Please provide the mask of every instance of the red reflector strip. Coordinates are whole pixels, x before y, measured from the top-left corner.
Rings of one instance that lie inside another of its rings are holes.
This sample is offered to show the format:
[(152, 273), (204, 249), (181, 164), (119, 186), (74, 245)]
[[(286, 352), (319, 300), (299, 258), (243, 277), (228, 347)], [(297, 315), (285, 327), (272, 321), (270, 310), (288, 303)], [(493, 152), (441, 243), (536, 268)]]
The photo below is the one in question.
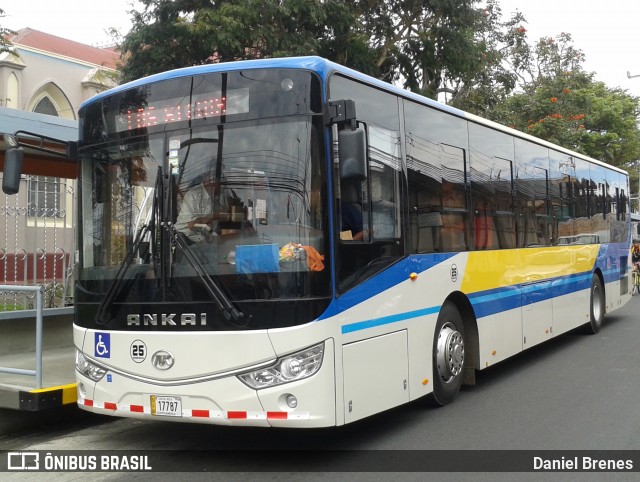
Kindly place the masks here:
[[(283, 412), (279, 411), (261, 412), (253, 411), (249, 412), (245, 411), (213, 411), (202, 409), (183, 410), (183, 416), (186, 418), (211, 418), (235, 420), (309, 420), (310, 416), (309, 412)], [(150, 416), (151, 412), (149, 408), (145, 411), (145, 407), (140, 405), (118, 405), (112, 402), (97, 402), (93, 400), (85, 399), (79, 399), (77, 404), (92, 408), (124, 412), (145, 413)]]
[(267, 412), (267, 419), (277, 419), (286, 420), (288, 417), (288, 413), (286, 412)]
[(246, 419), (247, 417), (247, 412), (245, 411), (227, 411), (227, 418), (232, 419)]

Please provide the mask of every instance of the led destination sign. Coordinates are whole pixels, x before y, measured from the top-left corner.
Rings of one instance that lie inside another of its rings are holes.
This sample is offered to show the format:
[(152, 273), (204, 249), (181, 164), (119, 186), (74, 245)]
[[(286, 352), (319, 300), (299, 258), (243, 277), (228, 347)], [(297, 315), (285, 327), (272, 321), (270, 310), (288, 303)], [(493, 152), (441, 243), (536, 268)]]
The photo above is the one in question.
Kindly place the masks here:
[(168, 99), (155, 102), (149, 102), (145, 106), (129, 109), (115, 116), (115, 122), (116, 132), (164, 125), (177, 122), (199, 119), (209, 119), (226, 115), (249, 113), (249, 89), (229, 90), (226, 96), (204, 95), (185, 99), (185, 97)]

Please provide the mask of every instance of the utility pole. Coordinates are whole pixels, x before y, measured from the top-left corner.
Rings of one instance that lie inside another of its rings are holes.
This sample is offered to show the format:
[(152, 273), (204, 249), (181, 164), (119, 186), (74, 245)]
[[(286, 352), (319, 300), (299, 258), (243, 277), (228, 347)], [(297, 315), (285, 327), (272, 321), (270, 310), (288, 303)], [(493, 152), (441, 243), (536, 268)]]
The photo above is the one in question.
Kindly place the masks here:
[[(638, 202), (638, 208), (637, 212), (640, 213), (640, 161), (638, 161), (638, 163), (636, 167), (638, 171), (638, 182), (639, 186), (638, 191), (638, 195), (635, 197), (630, 198), (633, 200), (637, 200)], [(627, 75), (628, 79), (630, 79), (640, 77), (640, 74), (634, 75), (631, 74), (630, 71), (627, 71)]]

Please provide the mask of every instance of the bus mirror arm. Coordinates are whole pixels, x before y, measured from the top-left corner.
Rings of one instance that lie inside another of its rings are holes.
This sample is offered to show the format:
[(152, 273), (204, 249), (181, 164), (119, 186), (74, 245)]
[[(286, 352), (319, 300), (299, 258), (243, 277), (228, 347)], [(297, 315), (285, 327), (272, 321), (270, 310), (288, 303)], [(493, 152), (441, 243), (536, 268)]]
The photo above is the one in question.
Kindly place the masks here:
[[(5, 153), (2, 188), (4, 193), (8, 195), (17, 194), (19, 191), (20, 180), (23, 168), (24, 146), (36, 151), (68, 158), (71, 160), (76, 160), (77, 154), (78, 143), (74, 141), (67, 141), (42, 135), (26, 131), (20, 130), (12, 134), (4, 134), (4, 141), (9, 147)], [(64, 150), (53, 149), (45, 147), (45, 142), (61, 145)], [(18, 135), (23, 135), (22, 139), (18, 139)], [(39, 141), (38, 145), (33, 142)], [(24, 138), (30, 140), (25, 142)]]
[(342, 125), (348, 125), (353, 130), (357, 127), (355, 101), (348, 99), (343, 100), (333, 101), (327, 103), (325, 109), (325, 123), (329, 125), (335, 124)]

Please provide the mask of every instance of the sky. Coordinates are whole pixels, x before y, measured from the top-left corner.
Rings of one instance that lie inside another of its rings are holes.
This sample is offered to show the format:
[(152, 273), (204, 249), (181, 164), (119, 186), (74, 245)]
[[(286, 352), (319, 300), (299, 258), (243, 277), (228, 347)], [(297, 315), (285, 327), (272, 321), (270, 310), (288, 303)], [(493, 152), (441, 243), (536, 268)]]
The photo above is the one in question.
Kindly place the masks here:
[(64, 38), (95, 46), (101, 46), (112, 44), (111, 38), (105, 31), (112, 27), (124, 34), (128, 32), (131, 26), (131, 17), (127, 12), (132, 9), (131, 4), (140, 5), (136, 0), (110, 0), (104, 1), (88, 0), (0, 0), (0, 9), (4, 10), (4, 17), (0, 19), (0, 26), (15, 30), (28, 27)]
[[(586, 71), (595, 72), (595, 79), (604, 82), (610, 87), (619, 87), (626, 90), (631, 94), (640, 97), (640, 30), (637, 25), (640, 20), (640, 3), (635, 0), (611, 0), (601, 1), (578, 0), (499, 0), (504, 19), (513, 12), (520, 11), (528, 21), (525, 25), (530, 44), (541, 37), (554, 37), (563, 32), (571, 34), (574, 46), (584, 52), (586, 59), (584, 66)], [(626, 72), (639, 77), (629, 79)]]
[[(602, 2), (582, 0), (500, 0), (504, 19), (517, 9), (524, 14), (528, 22), (525, 26), (531, 43), (541, 37), (554, 37), (563, 32), (571, 33), (576, 48), (582, 50), (586, 56), (585, 69), (596, 73), (596, 80), (605, 82), (607, 86), (623, 88), (633, 95), (640, 96), (640, 29), (637, 25), (640, 21), (640, 2), (633, 0), (609, 0)], [(123, 35), (127, 33), (131, 24), (129, 12), (132, 4), (139, 6), (136, 0), (110, 0), (106, 1), (88, 0), (0, 0), (0, 8), (4, 10), (6, 16), (0, 19), (0, 25), (15, 30), (27, 27), (91, 45), (103, 46), (112, 42), (105, 30), (114, 27)], [(639, 77), (629, 79), (626, 72)]]

